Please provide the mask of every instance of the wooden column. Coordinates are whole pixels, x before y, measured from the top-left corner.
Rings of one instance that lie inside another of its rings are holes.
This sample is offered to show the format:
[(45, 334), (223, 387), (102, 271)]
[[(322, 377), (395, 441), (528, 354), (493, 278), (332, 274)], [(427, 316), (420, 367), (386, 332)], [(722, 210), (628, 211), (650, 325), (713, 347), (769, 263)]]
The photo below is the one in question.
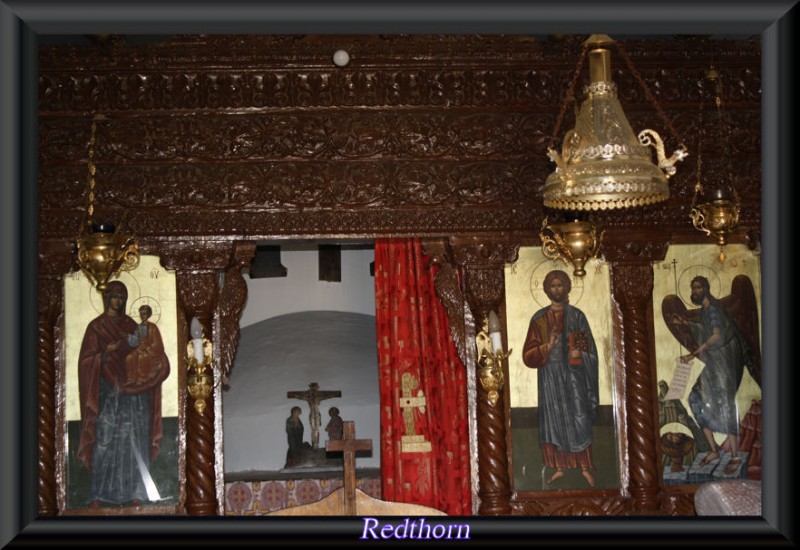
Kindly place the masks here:
[(255, 245), (213, 242), (171, 243), (161, 246), (162, 262), (168, 267), (177, 271), (179, 309), (182, 314), (180, 325), (182, 335), (179, 339), (179, 368), (187, 369), (186, 345), (190, 339), (189, 324), (195, 316), (202, 324), (204, 336), (213, 343), (215, 364), (219, 366), (218, 373), (207, 367), (204, 372), (211, 376), (214, 388), (202, 413), (195, 407), (195, 401), (184, 388), (186, 408), (186, 510), (189, 515), (206, 516), (218, 514), (221, 495), (222, 469), (217, 455), (222, 451), (215, 436), (218, 421), (215, 417), (220, 377), (229, 371), (238, 339), (238, 322), (246, 297), (246, 286), (239, 273), (242, 266), (255, 252)]
[(632, 497), (632, 508), (635, 513), (650, 514), (658, 510), (660, 486), (658, 468), (660, 457), (657, 442), (657, 425), (655, 359), (652, 325), (653, 260), (664, 258), (668, 242), (666, 238), (658, 244), (630, 243), (619, 245), (611, 243), (606, 246), (607, 258), (618, 262), (613, 269), (613, 298), (621, 309), (623, 332), (627, 427), (629, 456), (629, 490)]
[[(216, 391), (212, 391), (211, 395), (206, 399), (206, 406), (202, 413), (198, 412), (195, 401), (190, 395), (186, 395), (186, 510), (189, 515), (215, 515), (217, 511), (214, 424), (215, 409), (213, 405)], [(213, 342), (212, 322), (217, 292), (217, 273), (211, 271), (187, 273), (179, 271), (177, 277), (179, 304), (184, 316), (187, 329), (192, 318), (197, 317), (203, 328), (204, 336)], [(212, 376), (212, 384), (216, 385), (213, 371), (207, 367), (204, 372)], [(183, 362), (185, 370), (186, 361), (185, 356)], [(179, 350), (183, 350), (183, 346), (179, 346)]]
[[(478, 442), (479, 515), (509, 515), (512, 511), (510, 502), (511, 492), (506, 435), (506, 393), (504, 388), (499, 391), (499, 397), (495, 403), (490, 402), (488, 393), (479, 382), (476, 386), (476, 398)], [(461, 266), (464, 274), (465, 295), (476, 323), (475, 332), (480, 331), (487, 319), (489, 311), (499, 309), (503, 302), (504, 294), (504, 265), (517, 259), (518, 246), (511, 246), (505, 239), (463, 238), (452, 237), (450, 241), (455, 261)], [(466, 345), (467, 353), (477, 354), (475, 342)]]
[(42, 516), (52, 516), (58, 513), (57, 459), (62, 455), (57, 443), (61, 440), (57, 423), (58, 388), (63, 386), (63, 373), (58, 373), (57, 364), (62, 349), (56, 344), (61, 341), (63, 333), (60, 329), (64, 308), (64, 277), (71, 269), (73, 257), (71, 248), (68, 242), (46, 242), (40, 244), (39, 288), (38, 361), (38, 494), (37, 512)]

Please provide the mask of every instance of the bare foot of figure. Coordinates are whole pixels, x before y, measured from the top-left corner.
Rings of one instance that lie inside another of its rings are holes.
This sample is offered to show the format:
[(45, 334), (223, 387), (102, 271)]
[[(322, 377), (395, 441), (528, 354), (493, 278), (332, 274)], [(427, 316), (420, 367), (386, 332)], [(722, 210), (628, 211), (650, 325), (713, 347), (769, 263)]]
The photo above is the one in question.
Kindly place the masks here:
[(700, 465), (700, 466), (704, 466), (709, 464), (714, 461), (719, 460), (719, 455), (717, 451), (711, 451), (701, 460)]
[(564, 476), (564, 472), (562, 469), (558, 469), (546, 480), (546, 484), (550, 484)]
[(596, 484), (596, 480), (594, 476), (589, 470), (585, 469), (582, 470), (582, 475), (586, 480), (591, 487), (594, 487)]
[(732, 457), (731, 459), (724, 469), (724, 473), (728, 475), (734, 474), (742, 463), (742, 459), (738, 457)]

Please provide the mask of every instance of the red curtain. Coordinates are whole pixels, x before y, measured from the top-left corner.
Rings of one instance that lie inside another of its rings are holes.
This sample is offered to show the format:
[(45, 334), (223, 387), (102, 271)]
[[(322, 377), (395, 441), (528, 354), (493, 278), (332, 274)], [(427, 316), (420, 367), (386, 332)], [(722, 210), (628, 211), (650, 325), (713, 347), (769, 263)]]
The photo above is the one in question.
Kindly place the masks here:
[(389, 239), (375, 241), (376, 316), (380, 378), (382, 496), (385, 500), (420, 504), (434, 507), (451, 515), (471, 515), (470, 467), (466, 373), (450, 335), (448, 318), (435, 292), (434, 280), (438, 266), (429, 266), (429, 257), (422, 254), (420, 240)]

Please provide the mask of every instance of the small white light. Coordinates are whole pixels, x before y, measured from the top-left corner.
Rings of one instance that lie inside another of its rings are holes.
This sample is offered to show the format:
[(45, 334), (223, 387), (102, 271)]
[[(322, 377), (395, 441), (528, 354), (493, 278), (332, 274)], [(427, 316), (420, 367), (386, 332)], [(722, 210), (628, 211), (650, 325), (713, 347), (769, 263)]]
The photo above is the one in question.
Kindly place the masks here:
[(502, 339), (500, 323), (497, 315), (494, 311), (490, 311), (488, 319), (488, 326), (493, 349), (494, 352), (502, 352)]
[(344, 67), (348, 64), (350, 60), (350, 56), (348, 52), (344, 50), (337, 50), (333, 55), (333, 60), (334, 64), (340, 67)]
[(194, 353), (194, 356), (198, 364), (202, 364), (204, 359), (203, 340), (203, 333), (202, 326), (198, 319), (195, 317), (191, 320), (190, 327), (190, 332), (192, 336), (192, 340)]

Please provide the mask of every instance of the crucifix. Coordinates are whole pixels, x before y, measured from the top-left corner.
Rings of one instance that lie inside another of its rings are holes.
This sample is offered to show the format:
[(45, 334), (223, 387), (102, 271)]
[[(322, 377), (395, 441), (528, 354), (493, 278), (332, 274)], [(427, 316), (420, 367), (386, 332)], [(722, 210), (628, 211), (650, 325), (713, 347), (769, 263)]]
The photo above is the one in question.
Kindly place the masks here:
[(359, 440), (355, 439), (355, 429), (353, 421), (344, 421), (344, 439), (340, 440), (329, 440), (326, 445), (326, 451), (343, 451), (344, 457), (344, 511), (345, 515), (356, 515), (356, 495), (355, 452), (361, 450), (372, 450), (372, 443), (371, 439), (363, 439)]
[(322, 400), (337, 397), (341, 397), (341, 391), (320, 391), (318, 383), (314, 382), (309, 384), (309, 390), (303, 391), (293, 391), (287, 392), (287, 397), (308, 401), (310, 409), (309, 418), (311, 429), (311, 447), (315, 449), (319, 447), (319, 434), (321, 422), (321, 415), (319, 409), (319, 405)]

